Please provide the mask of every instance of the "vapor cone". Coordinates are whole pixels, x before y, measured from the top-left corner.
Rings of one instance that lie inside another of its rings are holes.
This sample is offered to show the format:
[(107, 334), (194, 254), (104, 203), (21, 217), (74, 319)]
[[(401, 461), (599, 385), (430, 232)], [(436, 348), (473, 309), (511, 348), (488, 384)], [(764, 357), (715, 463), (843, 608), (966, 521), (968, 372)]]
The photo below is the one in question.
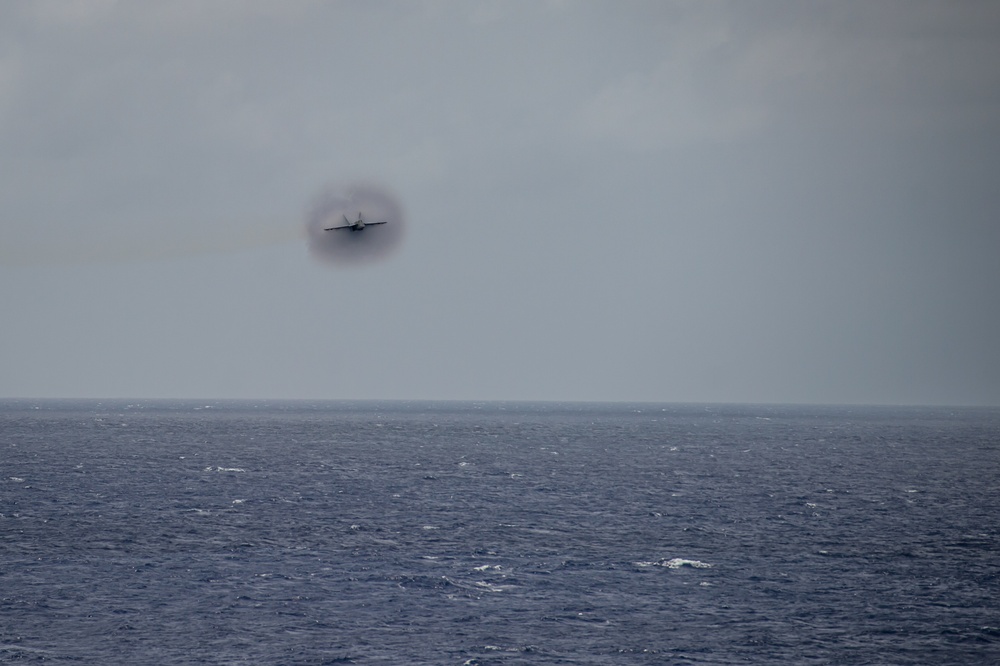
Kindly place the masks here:
[[(386, 258), (399, 246), (404, 235), (404, 220), (401, 207), (395, 198), (383, 188), (368, 184), (356, 184), (344, 187), (332, 186), (323, 191), (316, 199), (307, 216), (307, 231), (310, 253), (314, 258), (332, 265), (343, 266), (361, 265)], [(326, 230), (332, 227), (346, 225), (345, 219), (352, 224), (360, 217), (369, 222), (387, 222), (381, 225), (366, 227), (361, 230), (344, 229)]]

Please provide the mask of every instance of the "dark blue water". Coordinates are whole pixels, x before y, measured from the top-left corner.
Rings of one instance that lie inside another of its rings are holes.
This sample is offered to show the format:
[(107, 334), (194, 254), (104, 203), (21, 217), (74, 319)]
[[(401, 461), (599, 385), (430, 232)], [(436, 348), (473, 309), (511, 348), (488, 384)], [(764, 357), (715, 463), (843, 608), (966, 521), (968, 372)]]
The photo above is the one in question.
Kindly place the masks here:
[(946, 409), (398, 403), (142, 403), (9, 401), (0, 405), (0, 662), (135, 664), (1000, 664), (1000, 411)]

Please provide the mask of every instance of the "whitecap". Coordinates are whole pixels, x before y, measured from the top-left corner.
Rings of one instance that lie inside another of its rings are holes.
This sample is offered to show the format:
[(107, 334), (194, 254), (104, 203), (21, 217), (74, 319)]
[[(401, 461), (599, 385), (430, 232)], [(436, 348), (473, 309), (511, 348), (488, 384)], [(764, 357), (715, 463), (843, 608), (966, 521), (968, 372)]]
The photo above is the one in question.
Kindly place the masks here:
[(501, 646), (489, 644), (482, 647), (484, 651), (504, 652), (511, 653), (521, 653), (523, 652), (528, 653), (536, 651), (536, 647), (532, 645), (518, 646)]
[(683, 567), (698, 568), (713, 568), (712, 564), (699, 561), (681, 558), (674, 558), (670, 559), (662, 559), (654, 562), (650, 561), (643, 561), (635, 562), (634, 564), (641, 567), (649, 567), (658, 566), (673, 569), (678, 569)]
[(698, 568), (710, 568), (714, 565), (696, 560), (692, 560), (680, 558), (673, 558), (660, 565), (675, 569), (687, 566), (687, 567)]
[(483, 572), (490, 570), (498, 571), (502, 569), (502, 565), (490, 565), (485, 565), (480, 566), (472, 568), (474, 571)]

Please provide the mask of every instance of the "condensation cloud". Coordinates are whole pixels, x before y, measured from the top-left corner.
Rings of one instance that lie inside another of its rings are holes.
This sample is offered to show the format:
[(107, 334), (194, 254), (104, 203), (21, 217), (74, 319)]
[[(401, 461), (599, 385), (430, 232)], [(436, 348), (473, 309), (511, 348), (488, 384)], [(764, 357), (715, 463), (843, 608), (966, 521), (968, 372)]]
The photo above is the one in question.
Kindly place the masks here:
[[(337, 266), (354, 266), (373, 262), (390, 256), (400, 245), (405, 231), (404, 217), (401, 206), (393, 195), (383, 187), (371, 184), (355, 184), (346, 186), (332, 185), (317, 196), (307, 215), (307, 232), (310, 254), (318, 260)], [(384, 225), (368, 227), (360, 231), (345, 230), (327, 231), (328, 227), (344, 224), (345, 217), (353, 223), (360, 215), (367, 221), (387, 221)]]

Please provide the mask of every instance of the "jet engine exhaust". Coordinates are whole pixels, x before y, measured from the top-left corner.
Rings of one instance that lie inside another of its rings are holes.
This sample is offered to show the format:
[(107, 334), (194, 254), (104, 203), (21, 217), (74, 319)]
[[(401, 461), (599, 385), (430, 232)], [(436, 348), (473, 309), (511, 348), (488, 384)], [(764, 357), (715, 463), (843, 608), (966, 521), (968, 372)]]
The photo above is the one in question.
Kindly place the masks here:
[[(355, 266), (369, 263), (386, 258), (398, 248), (404, 235), (404, 220), (401, 205), (385, 188), (369, 184), (355, 184), (348, 186), (330, 186), (317, 196), (307, 216), (307, 234), (310, 254), (316, 259), (335, 266)], [(348, 229), (326, 230), (327, 228), (344, 224), (345, 217), (353, 223), (361, 214), (365, 220), (374, 221), (386, 220), (387, 224), (367, 227), (359, 231)]]

